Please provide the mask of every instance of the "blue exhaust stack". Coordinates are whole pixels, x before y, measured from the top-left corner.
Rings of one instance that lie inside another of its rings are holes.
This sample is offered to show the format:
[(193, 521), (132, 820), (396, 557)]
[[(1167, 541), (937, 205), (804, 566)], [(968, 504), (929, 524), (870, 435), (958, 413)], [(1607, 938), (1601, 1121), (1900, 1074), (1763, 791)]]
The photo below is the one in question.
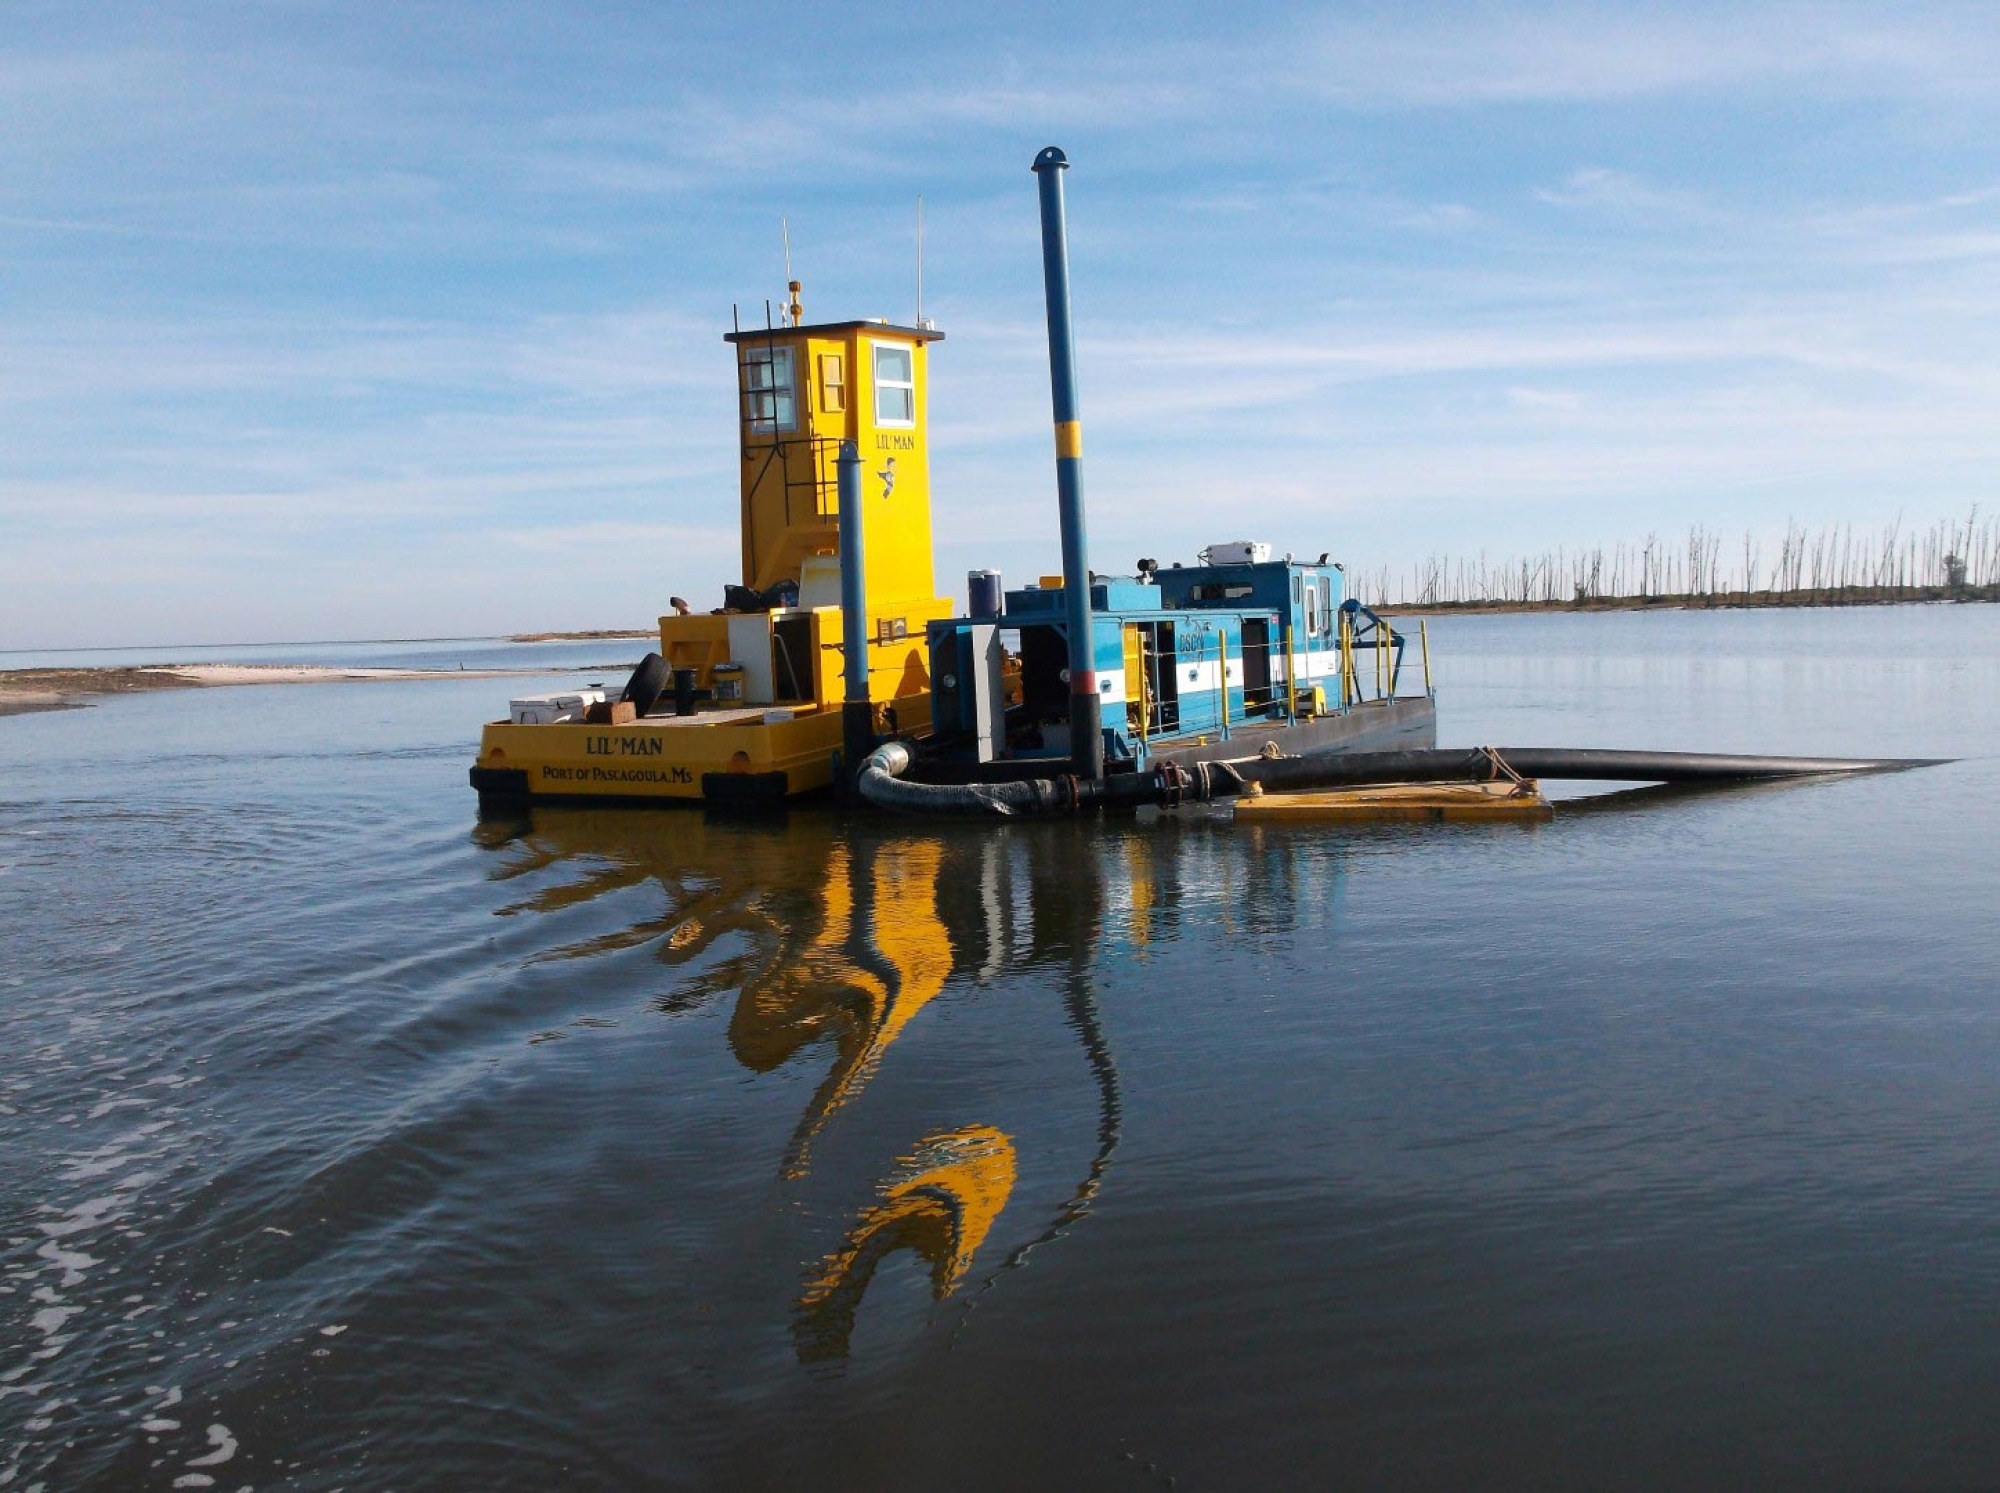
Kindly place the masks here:
[(1038, 153), (1031, 168), (1038, 178), (1049, 339), (1070, 689), (1070, 738), (1074, 774), (1084, 780), (1098, 780), (1104, 777), (1104, 752), (1097, 681), (1094, 669), (1091, 599), (1081, 469), (1081, 432), (1077, 406), (1062, 177), (1069, 164), (1061, 149), (1051, 146)]

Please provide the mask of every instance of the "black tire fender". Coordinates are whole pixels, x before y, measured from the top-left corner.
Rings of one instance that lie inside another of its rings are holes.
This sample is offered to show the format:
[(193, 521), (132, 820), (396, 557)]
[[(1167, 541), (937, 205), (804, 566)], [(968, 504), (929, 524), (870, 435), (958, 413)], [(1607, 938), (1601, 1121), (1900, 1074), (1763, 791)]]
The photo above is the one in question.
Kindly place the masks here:
[(629, 680), (620, 698), (633, 704), (637, 715), (644, 718), (657, 702), (669, 681), (671, 671), (662, 656), (656, 652), (650, 652), (642, 658)]

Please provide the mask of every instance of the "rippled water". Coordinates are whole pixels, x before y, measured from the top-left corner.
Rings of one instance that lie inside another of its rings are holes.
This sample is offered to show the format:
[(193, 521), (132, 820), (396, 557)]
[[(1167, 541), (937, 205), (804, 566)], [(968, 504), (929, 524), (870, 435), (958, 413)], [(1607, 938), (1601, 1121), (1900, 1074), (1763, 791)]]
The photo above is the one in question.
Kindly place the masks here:
[(34, 1487), (1155, 1486), (1285, 1482), (1992, 1483), (2000, 1477), (1992, 1388), (2000, 1326), (2000, 959), (1996, 959), (2000, 607), (1812, 613), (1454, 619), (1433, 623), (1444, 741), (1965, 756), (1953, 766), (1864, 780), (1570, 803), (1548, 827), (1248, 830), (1219, 817), (942, 828), (804, 812), (772, 825), (669, 812), (537, 811), (531, 823), (477, 825), (464, 775), (478, 719), (535, 680), (271, 687), (144, 695), (0, 726), (0, 1488)]

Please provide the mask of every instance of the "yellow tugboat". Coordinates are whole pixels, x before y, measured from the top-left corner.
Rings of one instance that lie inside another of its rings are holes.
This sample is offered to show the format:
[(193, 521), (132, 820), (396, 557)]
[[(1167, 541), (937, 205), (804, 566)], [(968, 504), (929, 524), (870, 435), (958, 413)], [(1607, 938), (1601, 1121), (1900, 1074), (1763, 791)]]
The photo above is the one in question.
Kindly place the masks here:
[(637, 673), (622, 702), (561, 698), (515, 702), (509, 719), (486, 724), (471, 781), (484, 798), (783, 799), (829, 788), (840, 749), (845, 688), (836, 458), (844, 441), (865, 452), (868, 543), (864, 564), (868, 690), (878, 734), (926, 727), (930, 709), (925, 626), (956, 610), (935, 586), (927, 435), (927, 353), (943, 336), (935, 329), (864, 320), (805, 325), (795, 281), (783, 325), (727, 334), (736, 356), (740, 411), (742, 584), (726, 588), (726, 609), (708, 615), (676, 611), (659, 619), (660, 653)]

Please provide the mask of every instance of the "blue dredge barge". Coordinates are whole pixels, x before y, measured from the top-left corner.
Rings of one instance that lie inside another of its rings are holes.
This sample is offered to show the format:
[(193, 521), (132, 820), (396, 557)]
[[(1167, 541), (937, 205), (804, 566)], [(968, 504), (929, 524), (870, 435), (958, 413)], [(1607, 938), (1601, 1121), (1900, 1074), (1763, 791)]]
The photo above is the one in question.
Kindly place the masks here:
[[(1405, 639), (1385, 621), (1343, 594), (1344, 572), (1336, 565), (1267, 558), (1267, 545), (1240, 542), (1204, 551), (1205, 564), (1161, 570), (1144, 560), (1135, 579), (1093, 575), (1088, 586), (1087, 651), (1099, 705), (1097, 726), (1104, 772), (1253, 755), (1269, 740), (1290, 752), (1428, 747), (1435, 737), (1432, 691), (1398, 696)], [(907, 775), (918, 781), (976, 781), (1040, 775), (1077, 757), (1071, 723), (1074, 677), (1068, 585), (1051, 576), (1040, 586), (1011, 591), (985, 615), (934, 621), (928, 626), (932, 728)]]
[[(1342, 594), (1344, 571), (1324, 554), (1312, 565), (1271, 560), (1269, 545), (1246, 541), (1210, 547), (1193, 570), (1141, 559), (1136, 579), (1097, 577), (1088, 567), (1062, 179), (1068, 163), (1059, 148), (1037, 154), (1063, 566), (1059, 586), (1008, 593), (1004, 618), (1019, 631), (1019, 724), (1006, 707), (998, 616), (932, 622), (929, 629), (933, 698), (931, 743), (895, 774), (921, 781), (1033, 779), (1049, 772), (1049, 758), (1069, 758), (1075, 778), (1093, 783), (1112, 771), (1240, 756), (1259, 747), (1236, 739), (1237, 730), (1269, 739), (1281, 732), (1293, 751), (1369, 750), (1432, 745), (1436, 714), (1428, 680), (1422, 697), (1397, 700), (1402, 640), (1387, 623)], [(1355, 649), (1369, 651), (1377, 694), (1365, 701)], [(864, 743), (856, 730), (847, 740), (847, 761), (858, 763)]]

